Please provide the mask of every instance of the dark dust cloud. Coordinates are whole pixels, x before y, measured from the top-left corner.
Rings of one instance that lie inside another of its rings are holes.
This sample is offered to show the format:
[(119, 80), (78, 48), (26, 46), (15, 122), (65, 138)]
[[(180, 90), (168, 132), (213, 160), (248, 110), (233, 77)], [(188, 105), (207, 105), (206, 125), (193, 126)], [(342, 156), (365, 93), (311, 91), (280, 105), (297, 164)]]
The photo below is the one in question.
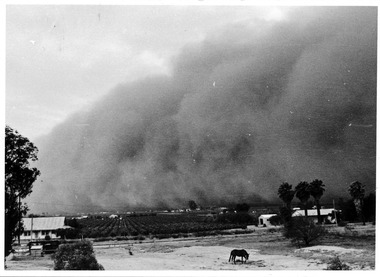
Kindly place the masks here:
[(191, 198), (203, 206), (243, 202), (258, 203), (277, 200), (277, 188), (284, 180), (294, 185), (303, 180), (322, 179), (326, 185), (325, 197), (348, 197), (347, 185), (356, 179), (365, 184), (368, 192), (375, 189), (375, 174), (377, 43), (377, 8), (341, 7), (298, 8), (287, 14), (287, 19), (279, 22), (257, 20), (232, 24), (213, 32), (200, 43), (186, 46), (172, 62), (172, 74), (168, 76), (154, 76), (132, 83), (118, 85), (88, 111), (79, 112), (54, 128), (50, 135), (36, 142), (40, 150), (38, 166), (42, 173), (29, 200), (32, 211), (82, 211), (93, 210), (97, 207), (104, 209), (163, 207), (184, 207)]

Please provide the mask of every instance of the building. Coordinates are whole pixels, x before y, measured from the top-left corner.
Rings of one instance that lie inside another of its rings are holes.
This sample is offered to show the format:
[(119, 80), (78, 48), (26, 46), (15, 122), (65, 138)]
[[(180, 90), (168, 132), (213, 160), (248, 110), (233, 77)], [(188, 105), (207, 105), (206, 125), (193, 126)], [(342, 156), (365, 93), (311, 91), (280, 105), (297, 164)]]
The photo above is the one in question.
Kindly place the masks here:
[(56, 233), (57, 229), (72, 228), (64, 225), (65, 217), (38, 217), (36, 218), (23, 218), (24, 232), (20, 235), (20, 239), (24, 240), (39, 239), (45, 239), (46, 236), (50, 236), (50, 238), (58, 238)]
[(277, 216), (277, 214), (263, 214), (259, 216), (258, 221), (259, 219), (258, 226), (262, 227), (266, 227), (273, 226), (270, 222), (269, 219), (274, 216)]
[[(340, 211), (335, 210), (332, 208), (328, 209), (320, 209), (320, 213), (323, 222), (335, 223), (335, 214), (339, 212)], [(308, 218), (312, 218), (317, 224), (318, 220), (317, 209), (308, 209), (307, 212)], [(305, 211), (302, 209), (298, 209), (294, 211), (292, 216), (294, 217), (297, 216), (305, 216)]]

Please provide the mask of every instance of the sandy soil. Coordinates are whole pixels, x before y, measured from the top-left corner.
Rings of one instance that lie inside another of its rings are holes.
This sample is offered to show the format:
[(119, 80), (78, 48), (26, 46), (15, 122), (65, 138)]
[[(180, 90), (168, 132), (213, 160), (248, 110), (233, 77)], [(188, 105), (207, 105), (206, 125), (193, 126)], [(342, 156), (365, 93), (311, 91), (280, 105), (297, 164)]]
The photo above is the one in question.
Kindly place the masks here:
[[(238, 236), (230, 238), (226, 237), (212, 237), (188, 241), (175, 241), (157, 242), (137, 244), (120, 248), (96, 248), (96, 255), (99, 263), (103, 265), (105, 269), (114, 270), (321, 270), (326, 269), (329, 259), (338, 256), (353, 269), (371, 269), (371, 265), (366, 263), (371, 256), (371, 251), (360, 249), (347, 248), (336, 246), (316, 246), (298, 249), (288, 247), (281, 247), (278, 235), (273, 234), (264, 239), (260, 237), (260, 242), (256, 241), (257, 236)], [(228, 261), (230, 252), (234, 248), (244, 248), (250, 255), (249, 260), (245, 263), (237, 262), (234, 264)], [(277, 246), (282, 248), (278, 252), (275, 248), (270, 250), (264, 248), (270, 247), (274, 240), (277, 242)], [(359, 255), (362, 259), (356, 259)], [(358, 260), (362, 263), (356, 264)]]
[(131, 256), (126, 249), (112, 249), (112, 257), (110, 257), (110, 249), (98, 250), (96, 254), (98, 260), (106, 269), (117, 270), (254, 270), (263, 269), (267, 270), (296, 269), (322, 269), (327, 266), (316, 261), (309, 261), (302, 258), (280, 255), (264, 255), (258, 254), (258, 249), (246, 249), (250, 255), (250, 259), (245, 263), (237, 262), (234, 264), (228, 261), (231, 248), (224, 246), (192, 246), (188, 247), (173, 249), (168, 249), (164, 247), (158, 247), (162, 249), (151, 251), (145, 251), (141, 249), (134, 249)]
[[(97, 261), (104, 266), (105, 270), (321, 270), (326, 269), (330, 259), (337, 256), (353, 269), (362, 270), (374, 270), (375, 256), (374, 238), (368, 239), (357, 239), (357, 241), (350, 239), (333, 237), (326, 239), (319, 245), (299, 249), (283, 238), (280, 233), (256, 233), (251, 234), (182, 239), (152, 240), (125, 242), (109, 242), (93, 243)], [(8, 270), (53, 270), (53, 261), (50, 256), (18, 259), (7, 261)], [(246, 263), (237, 262), (235, 264), (228, 262), (230, 251), (235, 248), (239, 249), (244, 248), (251, 255)]]

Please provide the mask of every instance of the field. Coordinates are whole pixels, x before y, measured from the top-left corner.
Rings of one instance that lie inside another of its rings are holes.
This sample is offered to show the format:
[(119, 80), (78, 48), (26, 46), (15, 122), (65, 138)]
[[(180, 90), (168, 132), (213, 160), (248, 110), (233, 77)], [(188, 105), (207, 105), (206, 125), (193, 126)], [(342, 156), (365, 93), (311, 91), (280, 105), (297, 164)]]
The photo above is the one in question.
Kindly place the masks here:
[[(319, 242), (310, 247), (304, 248), (299, 248), (283, 238), (278, 229), (250, 227), (252, 233), (246, 234), (234, 234), (234, 230), (228, 234), (212, 236), (162, 239), (146, 239), (142, 241), (122, 241), (112, 240), (93, 243), (97, 260), (107, 270), (219, 270), (223, 269), (230, 270), (321, 270), (326, 269), (331, 258), (337, 256), (353, 270), (373, 270), (375, 266), (375, 225), (366, 226), (353, 226), (348, 229), (343, 227), (331, 227), (329, 234)], [(8, 270), (53, 270), (53, 260), (49, 254), (44, 257), (28, 258), (14, 258), (7, 261)], [(228, 261), (230, 251), (235, 248), (245, 248), (250, 254), (250, 259), (245, 263), (238, 262), (234, 264)]]
[(247, 224), (231, 223), (223, 223), (217, 222), (211, 217), (194, 213), (184, 214), (166, 214), (130, 216), (122, 215), (116, 218), (100, 217), (94, 218), (80, 219), (76, 221), (80, 228), (80, 235), (77, 237), (92, 238), (106, 238), (108, 237), (120, 239), (133, 239), (139, 236), (139, 238), (148, 236), (158, 238), (173, 237), (186, 236), (190, 233), (202, 234), (205, 232), (227, 230), (225, 229), (242, 228)]

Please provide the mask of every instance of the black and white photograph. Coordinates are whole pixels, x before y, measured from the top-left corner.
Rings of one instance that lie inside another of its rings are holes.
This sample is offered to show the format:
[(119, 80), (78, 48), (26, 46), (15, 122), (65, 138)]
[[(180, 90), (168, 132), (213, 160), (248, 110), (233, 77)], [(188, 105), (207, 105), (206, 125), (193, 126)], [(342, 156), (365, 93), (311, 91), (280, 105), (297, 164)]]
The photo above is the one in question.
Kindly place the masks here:
[(378, 47), (378, 4), (374, 1), (330, 4), (284, 4), (279, 1), (195, 1), (171, 1), (79, 2), (5, 3), (3, 7), (4, 23), (4, 146), (4, 205), (2, 235), (4, 251), (2, 275), (63, 275), (98, 269), (105, 274), (177, 276), (186, 275), (230, 276), (234, 274), (253, 274), (271, 271), (308, 273), (337, 270), (359, 271), (372, 274), (376, 272), (376, 158)]

